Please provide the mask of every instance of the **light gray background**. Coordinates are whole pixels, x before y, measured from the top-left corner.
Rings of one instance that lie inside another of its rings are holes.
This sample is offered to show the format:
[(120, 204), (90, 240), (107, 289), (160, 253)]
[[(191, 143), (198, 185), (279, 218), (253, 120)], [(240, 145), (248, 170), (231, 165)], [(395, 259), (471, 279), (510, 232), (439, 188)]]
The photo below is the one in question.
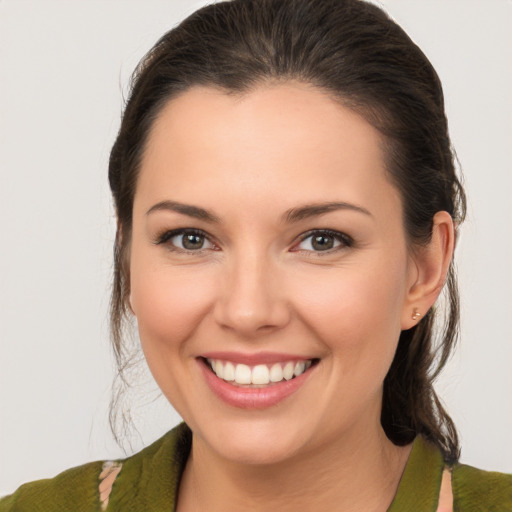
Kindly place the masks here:
[[(64, 469), (92, 460), (120, 456), (122, 451), (111, 440), (106, 417), (112, 373), (112, 360), (108, 343), (107, 314), (114, 223), (106, 176), (109, 150), (115, 136), (130, 71), (161, 34), (205, 2), (185, 0), (86, 0), (0, 0), (0, 494), (9, 492), (24, 481), (51, 476)], [(508, 0), (389, 0), (382, 2), (430, 58), (444, 82), (451, 133), (465, 172), (470, 204), (469, 215), (457, 253), (461, 279), (463, 314), (462, 345), (439, 382), (439, 389), (460, 430), (463, 445), (462, 460), (483, 468), (512, 472), (512, 230), (512, 138), (512, 3)], [(135, 449), (149, 443), (179, 420), (163, 400), (147, 407), (141, 406), (155, 395), (151, 385), (141, 389), (135, 412), (142, 437), (133, 440)]]

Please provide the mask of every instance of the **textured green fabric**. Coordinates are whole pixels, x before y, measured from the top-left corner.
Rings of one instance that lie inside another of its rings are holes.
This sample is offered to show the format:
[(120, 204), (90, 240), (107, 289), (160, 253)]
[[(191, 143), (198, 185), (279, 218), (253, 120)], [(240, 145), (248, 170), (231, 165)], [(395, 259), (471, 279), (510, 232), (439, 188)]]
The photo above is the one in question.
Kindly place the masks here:
[(23, 485), (13, 494), (0, 500), (0, 512), (65, 512), (80, 511), (95, 512), (101, 510), (98, 490), (99, 476), (102, 466), (102, 462), (95, 462), (65, 471), (52, 479), (41, 480)]
[(458, 465), (453, 469), (452, 483), (454, 498), (454, 512), (508, 512), (512, 511), (512, 475), (505, 475), (501, 473), (483, 471), (467, 465)]
[[(107, 511), (126, 512), (171, 512), (175, 507), (178, 484), (191, 447), (191, 432), (185, 424), (181, 424), (151, 445), (133, 456), (121, 461), (122, 469), (115, 481), (110, 496)], [(0, 512), (102, 512), (99, 497), (99, 476), (102, 470), (103, 462), (99, 461), (65, 471), (52, 479), (42, 480), (22, 485), (15, 493), (0, 500)]]
[(401, 479), (397, 492), (388, 512), (419, 511), (425, 512), (436, 511), (437, 507), (442, 476), (444, 468), (444, 462), (440, 452), (435, 446), (424, 441), (422, 437), (417, 437), (415, 441), (405, 469)]
[(191, 446), (191, 433), (186, 424), (182, 424), (138, 454), (123, 461), (123, 466), (113, 486), (107, 511), (135, 512), (168, 512), (175, 510), (178, 486)]
[[(114, 512), (170, 512), (175, 510), (178, 485), (191, 447), (191, 433), (187, 426), (182, 423), (159, 440), (137, 454), (122, 461), (122, 469), (113, 486), (107, 511)], [(102, 462), (94, 462), (62, 473), (53, 479), (43, 480), (23, 485), (15, 493), (0, 500), (0, 512), (100, 512), (98, 485)], [(396, 494), (388, 512), (436, 512), (441, 479), (444, 466), (440, 451), (419, 436), (415, 442)], [(512, 512), (512, 475), (481, 471), (469, 466), (456, 464), (453, 469), (454, 512)]]

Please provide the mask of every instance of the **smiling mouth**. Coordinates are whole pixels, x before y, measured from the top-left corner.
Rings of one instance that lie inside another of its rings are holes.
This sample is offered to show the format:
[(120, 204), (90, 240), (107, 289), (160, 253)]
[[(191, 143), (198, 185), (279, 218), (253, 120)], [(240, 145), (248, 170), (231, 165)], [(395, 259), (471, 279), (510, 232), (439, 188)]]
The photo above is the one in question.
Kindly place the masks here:
[(253, 388), (269, 387), (284, 382), (292, 380), (308, 371), (319, 362), (319, 358), (295, 361), (291, 360), (269, 364), (260, 364), (252, 366), (219, 359), (201, 358), (205, 365), (220, 379), (236, 387)]

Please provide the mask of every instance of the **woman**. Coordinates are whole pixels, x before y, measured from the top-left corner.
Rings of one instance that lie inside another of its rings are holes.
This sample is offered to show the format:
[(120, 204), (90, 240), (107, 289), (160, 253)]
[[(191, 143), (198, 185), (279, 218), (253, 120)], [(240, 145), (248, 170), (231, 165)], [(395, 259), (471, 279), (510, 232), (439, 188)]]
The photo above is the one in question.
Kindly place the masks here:
[[(306, 1), (233, 2), (206, 7), (162, 38), (139, 67), (110, 163), (109, 176), (118, 218), (112, 326), (120, 368), (125, 364), (121, 327), (126, 315), (136, 317), (145, 357), (158, 385), (189, 426), (181, 426), (137, 456), (110, 464), (96, 463), (75, 469), (49, 482), (30, 484), (4, 500), (5, 510), (41, 507), (56, 510), (78, 508), (202, 510), (232, 509), (419, 510), (512, 507), (511, 480), (506, 475), (489, 474), (456, 464), (459, 447), (454, 425), (435, 395), (431, 380), (451, 352), (458, 316), (456, 286), (451, 264), (457, 226), (464, 217), (464, 195), (454, 170), (439, 79), (421, 51), (379, 9), (364, 2)], [(434, 362), (434, 304), (446, 281), (450, 301), (438, 361)]]

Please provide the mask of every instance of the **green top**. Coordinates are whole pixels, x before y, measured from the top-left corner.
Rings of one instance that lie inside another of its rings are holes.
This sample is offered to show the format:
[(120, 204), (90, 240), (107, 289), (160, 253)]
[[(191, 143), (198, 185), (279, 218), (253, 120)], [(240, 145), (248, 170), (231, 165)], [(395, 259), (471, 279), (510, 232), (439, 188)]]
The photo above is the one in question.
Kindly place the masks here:
[[(114, 483), (106, 511), (139, 512), (168, 512), (175, 509), (178, 486), (190, 449), (192, 436), (186, 424), (181, 424), (140, 452), (122, 461), (122, 468)], [(0, 512), (101, 512), (98, 485), (103, 462), (98, 461), (65, 471), (52, 479), (42, 480), (22, 485), (14, 494), (0, 499)], [(417, 437), (394, 499), (387, 512), (436, 512), (444, 463), (440, 451), (421, 437)], [(465, 465), (457, 464), (453, 467), (452, 480), (454, 500), (453, 512), (512, 512), (512, 475), (483, 471)]]

